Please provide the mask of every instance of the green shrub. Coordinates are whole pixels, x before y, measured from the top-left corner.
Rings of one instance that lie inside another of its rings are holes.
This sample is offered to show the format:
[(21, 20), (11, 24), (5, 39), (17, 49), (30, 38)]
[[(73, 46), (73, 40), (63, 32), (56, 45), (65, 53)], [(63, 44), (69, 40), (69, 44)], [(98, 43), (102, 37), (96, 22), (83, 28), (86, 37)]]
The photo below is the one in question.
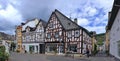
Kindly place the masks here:
[(7, 53), (5, 53), (5, 46), (0, 46), (0, 61), (3, 61), (8, 60), (9, 56), (9, 54)]
[(98, 53), (97, 46), (95, 43), (94, 47), (94, 51), (92, 51), (92, 55), (94, 55)]
[(0, 52), (5, 53), (5, 46), (0, 46)]

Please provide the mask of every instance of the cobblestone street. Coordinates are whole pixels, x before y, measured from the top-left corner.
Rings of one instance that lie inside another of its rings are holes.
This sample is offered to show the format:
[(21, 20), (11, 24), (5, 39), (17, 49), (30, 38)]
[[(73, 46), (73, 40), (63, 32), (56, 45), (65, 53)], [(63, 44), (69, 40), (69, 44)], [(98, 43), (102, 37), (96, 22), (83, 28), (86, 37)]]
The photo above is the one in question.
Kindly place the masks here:
[(61, 56), (51, 55), (37, 54), (27, 54), (15, 53), (11, 53), (10, 60), (8, 61), (114, 61), (114, 58), (110, 57), (88, 57), (90, 58), (84, 57), (76, 57), (74, 58)]

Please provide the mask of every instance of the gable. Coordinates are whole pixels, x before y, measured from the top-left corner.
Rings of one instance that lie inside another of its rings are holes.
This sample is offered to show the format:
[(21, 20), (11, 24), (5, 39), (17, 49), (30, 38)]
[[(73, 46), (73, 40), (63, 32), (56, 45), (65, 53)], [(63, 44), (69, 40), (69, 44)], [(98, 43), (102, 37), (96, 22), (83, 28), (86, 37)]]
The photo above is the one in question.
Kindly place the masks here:
[(38, 32), (40, 32), (44, 30), (44, 28), (42, 22), (39, 22), (37, 26), (35, 31)]
[(26, 32), (29, 32), (30, 31), (30, 27), (28, 26), (25, 28)]
[(32, 27), (32, 28), (36, 27), (37, 23), (38, 25), (39, 20), (37, 19), (31, 19), (33, 20), (29, 20), (26, 24), (22, 26), (22, 31), (24, 31), (27, 26)]
[(51, 29), (58, 28), (62, 28), (62, 26), (60, 22), (56, 16), (55, 13), (52, 13), (51, 17), (50, 17), (46, 28)]

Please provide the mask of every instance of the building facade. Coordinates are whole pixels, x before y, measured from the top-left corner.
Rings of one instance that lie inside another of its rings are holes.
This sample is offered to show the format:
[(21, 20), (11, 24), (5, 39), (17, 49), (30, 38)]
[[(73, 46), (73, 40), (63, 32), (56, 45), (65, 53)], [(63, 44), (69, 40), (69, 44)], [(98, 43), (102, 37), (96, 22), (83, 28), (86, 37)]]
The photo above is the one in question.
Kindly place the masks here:
[(22, 26), (17, 26), (16, 29), (16, 35), (17, 47), (17, 51), (21, 52), (22, 50)]
[[(105, 48), (107, 53), (108, 51), (109, 52), (110, 46), (110, 37), (109, 39), (110, 32), (108, 28), (108, 24), (106, 27), (105, 40), (106, 38), (105, 44)], [(110, 20), (111, 12), (109, 12), (108, 15), (108, 22)], [(108, 54), (109, 54), (109, 53), (108, 53)]]
[(108, 29), (109, 33), (110, 47), (110, 52), (109, 53), (113, 56), (119, 59), (120, 59), (120, 36), (119, 38), (120, 34), (120, 0), (114, 0), (113, 8), (112, 9), (110, 17), (108, 21), (108, 23), (107, 28), (108, 26), (107, 31)]
[(22, 45), (23, 51), (30, 53), (44, 53), (45, 51), (44, 38), (45, 38), (44, 35), (45, 31), (44, 31), (46, 24), (46, 22), (40, 19), (41, 20), (36, 19), (32, 19), (34, 20), (29, 21), (21, 26), (23, 27), (22, 31)]
[(46, 30), (45, 28), (46, 33), (44, 34), (46, 34), (45, 37), (46, 35), (45, 39), (45, 43), (46, 53), (54, 53), (61, 54), (65, 53), (69, 51), (73, 51), (71, 52), (76, 53), (82, 54), (86, 53), (86, 50), (88, 47), (91, 53), (92, 47), (92, 40), (90, 34), (86, 29), (82, 27), (77, 24), (77, 20), (76, 18), (73, 22), (72, 20), (68, 18), (60, 12), (57, 10), (55, 10), (51, 15), (46, 26)]

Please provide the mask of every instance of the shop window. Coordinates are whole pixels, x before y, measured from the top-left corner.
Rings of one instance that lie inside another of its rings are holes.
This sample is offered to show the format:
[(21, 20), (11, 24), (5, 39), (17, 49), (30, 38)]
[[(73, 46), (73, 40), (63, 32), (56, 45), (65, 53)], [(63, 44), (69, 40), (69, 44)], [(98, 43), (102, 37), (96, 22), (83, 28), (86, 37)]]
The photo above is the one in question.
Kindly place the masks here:
[(71, 44), (70, 46), (69, 44), (69, 49), (70, 51), (77, 52), (77, 44)]

